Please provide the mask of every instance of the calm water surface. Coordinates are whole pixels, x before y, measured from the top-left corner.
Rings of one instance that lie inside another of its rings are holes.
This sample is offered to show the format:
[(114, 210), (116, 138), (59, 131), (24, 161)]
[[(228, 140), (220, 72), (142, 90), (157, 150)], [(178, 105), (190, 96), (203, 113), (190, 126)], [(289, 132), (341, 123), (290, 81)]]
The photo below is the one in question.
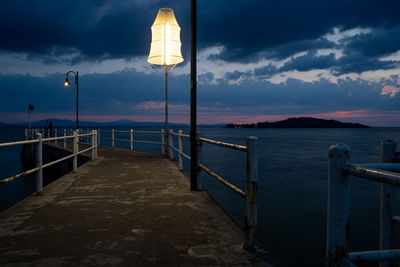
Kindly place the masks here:
[[(324, 266), (326, 229), (327, 183), (328, 147), (339, 142), (351, 147), (353, 162), (359, 163), (380, 162), (380, 143), (387, 138), (400, 143), (400, 128), (344, 129), (242, 129), (202, 128), (203, 136), (209, 138), (237, 144), (245, 145), (246, 137), (251, 135), (259, 137), (259, 199), (258, 203), (259, 225), (257, 231), (257, 238), (260, 245), (283, 266)], [(351, 178), (351, 222), (350, 247), (351, 251), (377, 249), (379, 233), (379, 184), (358, 178)], [(203, 164), (239, 187), (244, 188), (245, 164), (245, 153), (205, 144), (203, 148)], [(235, 194), (206, 174), (204, 178), (205, 187), (239, 225), (243, 225), (243, 200)], [(16, 174), (21, 168), (19, 161), (20, 148), (0, 148), (0, 179)], [(14, 200), (23, 197), (22, 189), (32, 187), (31, 180), (26, 179), (0, 186), (0, 209), (10, 205), (9, 197)], [(0, 142), (14, 141), (23, 138), (23, 128), (4, 128), (0, 129)], [(136, 149), (150, 152), (159, 153), (161, 148), (157, 145), (137, 144)], [(150, 135), (139, 134), (134, 137), (140, 140), (160, 141), (160, 135)], [(400, 247), (400, 229), (398, 226), (395, 230), (396, 248)], [(184, 152), (190, 155), (188, 140), (184, 140)], [(116, 138), (129, 139), (127, 134), (120, 133)], [(101, 132), (102, 137), (111, 137), (111, 132)], [(128, 143), (117, 142), (116, 145), (128, 148)], [(110, 141), (103, 139), (101, 145), (110, 145)], [(159, 130), (156, 128), (140, 128), (140, 130)], [(185, 160), (185, 168), (189, 168), (189, 163)], [(182, 128), (188, 134), (188, 129)], [(396, 211), (400, 215), (400, 208)]]

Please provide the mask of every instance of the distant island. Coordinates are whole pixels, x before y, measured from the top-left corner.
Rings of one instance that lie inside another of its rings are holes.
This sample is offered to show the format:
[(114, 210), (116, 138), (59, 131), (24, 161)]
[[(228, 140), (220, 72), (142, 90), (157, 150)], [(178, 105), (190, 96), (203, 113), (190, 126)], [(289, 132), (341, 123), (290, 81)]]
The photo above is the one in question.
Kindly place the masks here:
[(230, 124), (226, 125), (226, 128), (372, 128), (369, 126), (358, 123), (352, 123), (342, 122), (335, 120), (331, 120), (321, 119), (309, 117), (300, 117), (298, 118), (289, 118), (285, 120), (273, 122), (262, 122), (247, 124)]

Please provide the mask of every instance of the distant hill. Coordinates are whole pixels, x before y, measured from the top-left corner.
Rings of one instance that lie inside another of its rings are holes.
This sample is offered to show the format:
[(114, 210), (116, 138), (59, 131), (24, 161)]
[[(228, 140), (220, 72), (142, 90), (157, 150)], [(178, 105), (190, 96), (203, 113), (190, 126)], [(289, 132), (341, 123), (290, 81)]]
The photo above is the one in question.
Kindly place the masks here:
[[(160, 127), (164, 126), (164, 122), (141, 122), (133, 121), (125, 119), (118, 120), (109, 122), (99, 122), (83, 121), (79, 121), (79, 127), (113, 127), (111, 126), (120, 127), (128, 127), (143, 126), (148, 127), (155, 126)], [(54, 127), (70, 127), (75, 128), (76, 122), (72, 120), (63, 120), (52, 118), (43, 120), (37, 121), (31, 123), (32, 127), (45, 127), (47, 121), (53, 123)], [(9, 123), (5, 124), (0, 122), (0, 126), (20, 126), (27, 127), (29, 123)], [(206, 127), (225, 127), (227, 124), (200, 124), (197, 126)], [(167, 124), (172, 127), (189, 127), (189, 124), (179, 123), (171, 123)]]
[(285, 120), (274, 122), (261, 122), (250, 124), (229, 124), (225, 127), (230, 128), (372, 128), (369, 126), (357, 123), (352, 123), (342, 122), (335, 120), (328, 120), (309, 117), (300, 117), (298, 118), (289, 118)]

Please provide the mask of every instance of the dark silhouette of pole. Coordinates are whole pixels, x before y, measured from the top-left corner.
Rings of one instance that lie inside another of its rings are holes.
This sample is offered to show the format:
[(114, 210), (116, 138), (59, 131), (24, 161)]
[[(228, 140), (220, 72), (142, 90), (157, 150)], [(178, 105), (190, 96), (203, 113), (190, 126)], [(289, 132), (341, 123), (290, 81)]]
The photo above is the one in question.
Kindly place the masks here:
[(197, 95), (196, 76), (197, 78), (196, 51), (197, 50), (196, 43), (197, 27), (196, 0), (191, 0), (191, 19), (190, 42), (191, 46), (190, 61), (190, 75), (191, 109), (191, 120), (190, 137), (191, 155), (190, 178), (190, 182), (191, 190), (198, 190), (197, 185), (198, 162), (197, 155)]
[(166, 145), (167, 149), (166, 150), (168, 155), (169, 148), (169, 144), (168, 125), (168, 65), (165, 65), (165, 133), (167, 138), (166, 139)]
[(79, 76), (78, 71), (76, 72), (72, 71), (68, 71), (66, 75), (66, 79), (64, 83), (65, 86), (69, 86), (70, 84), (68, 77), (69, 73), (73, 73), (75, 77), (76, 91), (76, 130), (79, 130), (79, 121), (78, 117), (79, 111), (78, 112), (79, 102)]
[(78, 98), (79, 92), (79, 75), (77, 71), (75, 77), (76, 88), (77, 92), (76, 90), (76, 130), (79, 130), (79, 124), (78, 126), (79, 122), (78, 115), (79, 114), (78, 110), (79, 104), (79, 96)]

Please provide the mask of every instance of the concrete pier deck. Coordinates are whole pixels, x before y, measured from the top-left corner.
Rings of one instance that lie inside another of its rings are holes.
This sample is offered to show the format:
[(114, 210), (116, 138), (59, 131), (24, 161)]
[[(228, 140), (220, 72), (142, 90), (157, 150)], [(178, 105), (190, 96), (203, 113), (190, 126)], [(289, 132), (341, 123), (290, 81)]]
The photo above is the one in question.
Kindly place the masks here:
[(204, 266), (247, 265), (266, 266), (267, 263), (242, 249), (242, 232), (218, 206), (206, 192), (193, 192), (189, 190), (189, 181), (178, 169), (174, 163), (160, 155), (101, 147), (99, 151), (99, 158), (80, 167), (76, 173), (71, 172), (44, 188), (42, 196), (31, 196), (0, 214), (0, 265), (19, 266), (31, 265), (44, 266), (92, 266), (96, 265), (149, 266), (183, 266), (200, 265)]

